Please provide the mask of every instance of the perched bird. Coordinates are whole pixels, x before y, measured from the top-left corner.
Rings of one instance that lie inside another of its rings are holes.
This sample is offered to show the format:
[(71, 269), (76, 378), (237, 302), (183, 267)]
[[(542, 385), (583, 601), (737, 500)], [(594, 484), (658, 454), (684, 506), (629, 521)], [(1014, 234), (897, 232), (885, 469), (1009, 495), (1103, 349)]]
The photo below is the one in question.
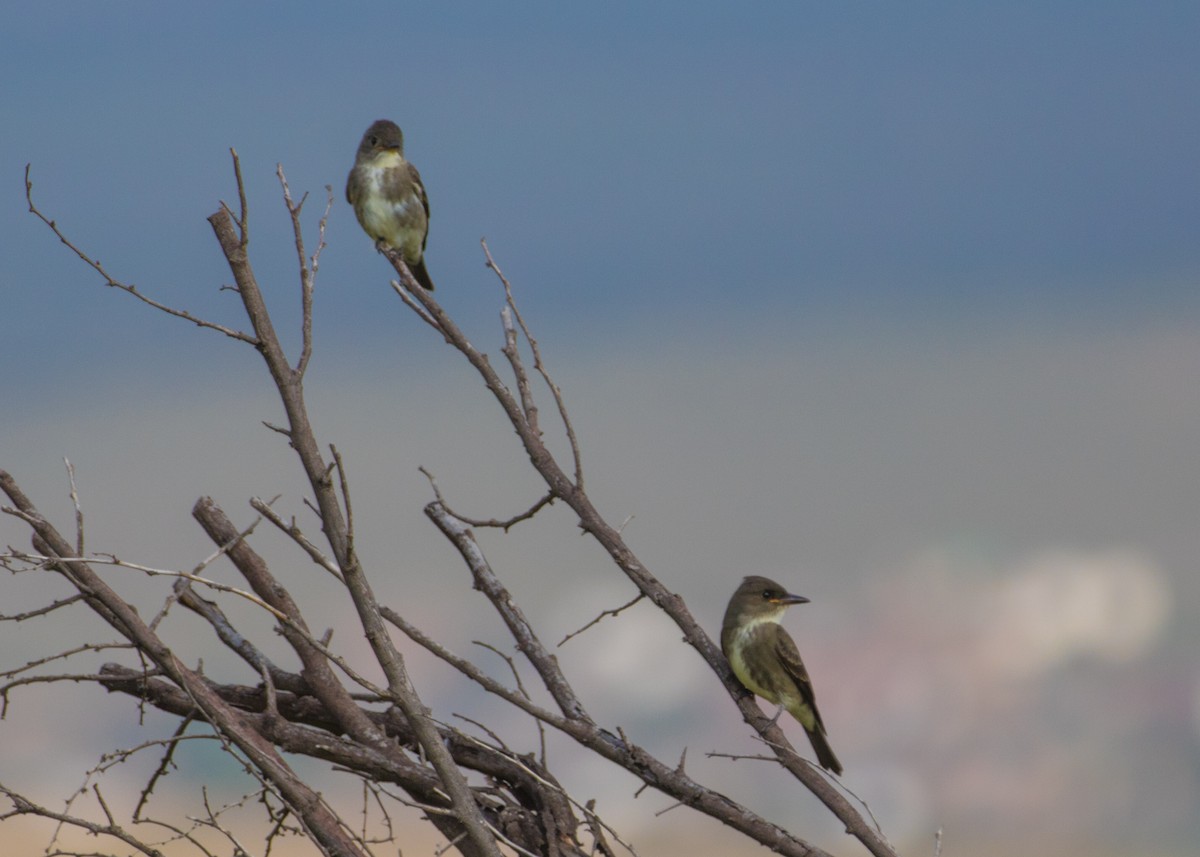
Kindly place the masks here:
[(417, 282), (427, 290), (434, 289), (423, 259), (429, 220), (429, 203), (418, 170), (404, 158), (402, 130), (390, 120), (377, 120), (365, 132), (358, 147), (354, 165), (347, 179), (346, 197), (364, 231), (375, 241), (378, 248), (389, 248), (399, 252)]
[(844, 770), (828, 743), (823, 722), (816, 705), (812, 685), (794, 641), (780, 623), (787, 606), (808, 602), (809, 598), (791, 594), (772, 580), (759, 576), (747, 576), (730, 599), (724, 617), (721, 635), (721, 646), (738, 680), (753, 693), (780, 707), (775, 721), (785, 708), (804, 727), (821, 766), (837, 775)]

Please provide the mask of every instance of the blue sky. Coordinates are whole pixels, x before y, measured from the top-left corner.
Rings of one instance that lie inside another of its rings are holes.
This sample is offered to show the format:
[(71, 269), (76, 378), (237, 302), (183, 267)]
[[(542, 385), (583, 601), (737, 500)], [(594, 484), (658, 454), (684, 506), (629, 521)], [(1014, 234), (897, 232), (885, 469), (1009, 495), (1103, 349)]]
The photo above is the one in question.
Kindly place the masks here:
[[(646, 334), (664, 312), (704, 326), (771, 315), (820, 329), (843, 320), (991, 325), (1045, 318), (1133, 323), (1197, 312), (1191, 277), (1200, 262), (1195, 226), (1200, 220), (1200, 120), (1192, 106), (1200, 75), (1194, 54), (1198, 12), (1189, 4), (862, 5), (836, 10), (813, 4), (764, 4), (751, 14), (731, 4), (577, 7), (453, 3), (404, 11), (401, 25), (392, 7), (254, 4), (177, 7), (129, 3), (78, 6), (65, 16), (16, 9), (6, 29), (3, 157), (11, 190), (0, 214), (18, 249), (2, 262), (18, 308), (38, 306), (49, 283), (82, 276), (20, 204), (20, 167), (32, 161), (39, 203), (119, 274), (207, 308), (219, 269), (203, 217), (232, 192), (227, 148), (239, 149), (252, 193), (260, 251), (287, 258), (272, 175), (280, 161), (297, 191), (335, 187), (326, 288), (343, 290), (375, 270), (340, 193), (360, 130), (380, 115), (399, 120), (433, 199), (430, 268), (449, 281), (481, 279), (476, 241), (486, 235), (504, 267), (562, 323), (588, 329), (607, 319), (619, 339)], [(90, 322), (128, 315), (112, 295), (69, 293)], [(332, 304), (329, 333), (342, 339), (379, 332)]]
[[(317, 351), (308, 380), (315, 421), (358, 470), (361, 550), (373, 560), (459, 570), (418, 510), (429, 497), (418, 463), (484, 515), (513, 513), (536, 489), (478, 385), (389, 292), (389, 270), (357, 226), (341, 192), (361, 132), (377, 117), (399, 121), (433, 203), (427, 262), (440, 299), (484, 348), (496, 350), (499, 294), (477, 244), (484, 236), (511, 280), (575, 412), (598, 502), (629, 530), (642, 558), (713, 626), (740, 573), (770, 573), (815, 600), (793, 618), (839, 755), (894, 837), (923, 843), (945, 822), (974, 854), (1023, 829), (1035, 850), (1085, 848), (1094, 830), (1188, 852), (1197, 836), (1200, 681), (1194, 672), (1197, 584), (1200, 326), (1200, 8), (1188, 3), (640, 4), (129, 4), (14, 6), (0, 35), (0, 219), (5, 415), (0, 418), (0, 460), (44, 506), (66, 515), (61, 456), (78, 465), (95, 548), (186, 567), (206, 553), (186, 514), (202, 492), (242, 509), (248, 495), (300, 497), (286, 449), (257, 422), (279, 417), (250, 351), (164, 317), (108, 289), (26, 211), (21, 176), (31, 162), (36, 204), (117, 278), (215, 321), (242, 323), (206, 216), (236, 194), (227, 149), (238, 149), (250, 196), (252, 261), (281, 326), (295, 343), (296, 264), (274, 170), (282, 162), (294, 194), (310, 193), (304, 217), (311, 252), (327, 184), (334, 194), (317, 295)], [(629, 596), (565, 521), (545, 546), (520, 534), (488, 546), (558, 637)], [(696, 732), (689, 763), (742, 729), (685, 651), (671, 692), (656, 687), (610, 716), (676, 755), (663, 710)], [(576, 650), (601, 705), (617, 702), (644, 651), (675, 652), (677, 636), (635, 611), (613, 624), (606, 661)], [(419, 658), (413, 672), (437, 704), (471, 705)], [(639, 819), (625, 788), (587, 767), (583, 785)], [(753, 803), (754, 775), (718, 765), (707, 772)], [(1040, 608), (1058, 598), (1079, 608), (1057, 626)], [(21, 543), (20, 531), (1, 521), (2, 542)], [(794, 807), (759, 794), (786, 821)]]

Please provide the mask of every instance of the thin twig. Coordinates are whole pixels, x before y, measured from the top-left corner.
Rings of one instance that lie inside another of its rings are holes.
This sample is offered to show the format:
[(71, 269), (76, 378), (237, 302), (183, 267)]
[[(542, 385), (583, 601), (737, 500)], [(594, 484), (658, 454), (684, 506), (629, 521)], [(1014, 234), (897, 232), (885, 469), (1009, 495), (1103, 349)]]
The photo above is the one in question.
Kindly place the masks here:
[(75, 511), (76, 527), (76, 550), (79, 555), (85, 555), (84, 542), (84, 518), (79, 499), (74, 468), (69, 459), (63, 458), (69, 479), (70, 489), (70, 497)]
[[(266, 610), (280, 620), (286, 621), (288, 617), (251, 592), (188, 572), (157, 568), (137, 563), (129, 562), (110, 554), (95, 555), (83, 557), (56, 557), (40, 555), (23, 555), (19, 557), (28, 561), (36, 561), (48, 567), (66, 563), (87, 563), (97, 565), (105, 565), (137, 571), (152, 577), (158, 576), (186, 580), (222, 592), (238, 596)], [(206, 565), (223, 551), (201, 564)]]
[[(135, 822), (139, 820), (141, 812), (147, 803), (157, 782), (167, 774), (169, 769), (175, 766), (173, 759), (175, 751), (194, 719), (191, 713), (182, 718), (171, 739), (167, 741), (165, 751), (155, 771), (140, 794), (138, 802), (133, 811), (131, 817)], [(210, 740), (210, 736), (202, 736)]]
[(60, 660), (65, 660), (77, 654), (88, 652), (98, 652), (113, 650), (121, 650), (133, 648), (128, 642), (100, 643), (85, 644), (47, 656), (29, 661), (20, 666), (0, 672), (0, 676), (7, 677), (15, 676), (35, 668)]
[(339, 483), (345, 511), (345, 518), (347, 550), (352, 554), (354, 550), (354, 519), (347, 476), (343, 458), (335, 446), (331, 443), (330, 448), (339, 478)]
[(553, 380), (543, 362), (538, 342), (532, 335), (517, 306), (513, 294), (511, 284), (495, 262), (485, 239), (480, 240), (486, 259), (486, 266), (495, 273), (503, 285), (507, 302), (522, 331), (534, 357), (534, 367), (541, 375), (552, 393), (568, 438), (574, 462), (576, 488), (583, 491), (584, 483), (581, 450), (573, 424), (569, 416), (561, 389)]
[[(435, 299), (414, 287), (409, 294), (432, 316), (440, 333), (467, 359), (504, 410), (531, 463), (553, 494), (563, 500), (579, 517), (579, 528), (593, 536), (641, 592), (677, 624), (687, 642), (704, 658), (755, 731), (786, 744), (786, 738), (779, 726), (771, 722), (740, 687), (719, 647), (695, 619), (683, 598), (667, 589), (634, 554), (617, 531), (603, 517), (580, 486), (582, 471), (578, 458), (575, 462), (576, 475), (573, 481), (531, 427), (518, 397), (509, 389), (485, 355), (479, 352)], [(876, 857), (894, 857), (895, 852), (832, 784), (806, 766), (801, 758), (781, 749), (778, 762), (817, 796)], [(780, 851), (814, 853), (813, 846), (760, 819), (729, 814), (727, 799), (702, 789), (686, 796), (688, 803)], [(459, 542), (461, 537), (470, 533), (460, 521), (440, 514), (444, 509), (438, 502), (426, 506), (426, 512), (459, 548), (469, 568), (476, 574), (476, 548)], [(649, 777), (646, 766), (651, 760), (639, 757), (636, 773), (647, 783), (671, 792), (677, 784), (670, 781), (674, 772)], [(545, 679), (555, 673), (554, 663), (538, 655), (529, 658)], [(582, 707), (570, 711), (569, 723), (574, 724), (574, 717), (587, 717)], [(488, 596), (500, 610), (505, 599)], [(509, 625), (520, 646), (524, 644), (517, 629)], [(613, 748), (609, 745), (588, 743), (589, 747), (603, 746), (605, 754)], [(563, 689), (551, 683), (547, 685), (553, 694)], [(476, 576), (476, 585), (482, 588), (485, 581)]]
[[(443, 330), (430, 314), (413, 299), (400, 282), (393, 280), (389, 282), (393, 289), (402, 300), (420, 319), (428, 324), (435, 330), (445, 335)], [(421, 288), (418, 284), (415, 288)]]
[(774, 762), (778, 761), (775, 756), (757, 755), (727, 753), (716, 751), (709, 751), (705, 753), (706, 758), (724, 758), (736, 761), (744, 760)]
[(563, 797), (571, 804), (598, 822), (601, 827), (609, 832), (617, 842), (627, 849), (632, 854), (637, 854), (632, 846), (623, 841), (613, 828), (597, 816), (594, 811), (594, 800), (589, 801), (585, 806), (576, 800), (558, 784), (548, 780), (529, 766), (516, 754), (507, 749), (491, 746), (468, 734), (467, 739), (478, 746), (490, 752), (500, 755), (534, 779), (542, 786), (552, 790)]
[(272, 509), (270, 504), (275, 502), (277, 497), (268, 502), (255, 498), (250, 499), (250, 505), (271, 523), (290, 538), (307, 553), (315, 563), (329, 573), (339, 581), (345, 583), (341, 571), (335, 562), (327, 556), (312, 542), (305, 536), (293, 518), (290, 523), (284, 521), (282, 517)]
[(513, 371), (525, 416), (534, 434), (542, 435), (538, 422), (538, 410), (534, 400), (527, 373), (519, 355), (517, 334), (513, 323), (511, 305), (506, 305), (501, 310), (501, 320), (505, 343), (501, 350), (508, 360)]
[(600, 622), (606, 616), (611, 616), (616, 617), (623, 611), (631, 607), (640, 601), (645, 598), (645, 593), (640, 593), (625, 604), (617, 608), (603, 610), (599, 615), (577, 630), (566, 635), (557, 645), (559, 648), (569, 640), (577, 636)]
[(86, 600), (82, 594), (77, 594), (53, 602), (48, 605), (18, 614), (4, 615), (0, 614), (0, 621), (11, 621), (20, 622), (27, 619), (45, 615), (58, 609)]
[(66, 825), (80, 828), (96, 836), (109, 836), (122, 842), (148, 857), (162, 857), (161, 852), (156, 848), (136, 838), (115, 824), (104, 825), (71, 815), (56, 812), (33, 802), (0, 783), (0, 793), (12, 801), (14, 808), (9, 812), (0, 814), (0, 821), (19, 815), (34, 815), (59, 822), (59, 826)]
[(219, 640), (257, 671), (268, 669), (276, 683), (285, 685), (297, 692), (301, 692), (307, 689), (305, 682), (299, 677), (285, 672), (269, 660), (266, 655), (235, 629), (227, 617), (217, 604), (200, 597), (187, 580), (177, 580), (174, 586), (176, 597), (183, 606), (200, 616), (212, 626)]
[(214, 330), (234, 339), (253, 345), (257, 345), (256, 338), (244, 332), (199, 318), (186, 311), (173, 308), (157, 301), (140, 292), (136, 286), (118, 281), (107, 272), (100, 263), (80, 249), (60, 230), (55, 221), (48, 218), (37, 208), (32, 199), (32, 182), (30, 178), (31, 164), (27, 164), (25, 170), (25, 182), (28, 210), (40, 220), (79, 258), (104, 278), (106, 285), (124, 291), (146, 304), (167, 314), (184, 320), (203, 328)]
[(477, 519), (464, 516), (453, 510), (448, 506), (432, 473), (423, 466), (417, 468), (429, 481), (437, 499), (449, 514), (471, 527), (498, 528), (507, 532), (516, 524), (532, 518), (544, 507), (553, 504), (555, 497), (553, 493), (549, 492), (533, 504), (530, 508), (508, 519)]

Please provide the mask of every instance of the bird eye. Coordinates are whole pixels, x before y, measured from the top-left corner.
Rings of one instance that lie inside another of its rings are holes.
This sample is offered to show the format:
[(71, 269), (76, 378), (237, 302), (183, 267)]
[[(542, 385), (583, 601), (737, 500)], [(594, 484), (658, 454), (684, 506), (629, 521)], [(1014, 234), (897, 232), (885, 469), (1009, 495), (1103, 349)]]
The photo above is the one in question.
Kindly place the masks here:
[(375, 136), (371, 136), (369, 139), (370, 146), (377, 146), (379, 142), (379, 138)]
[(774, 594), (772, 590), (767, 589), (762, 592), (763, 599), (769, 601), (774, 599)]

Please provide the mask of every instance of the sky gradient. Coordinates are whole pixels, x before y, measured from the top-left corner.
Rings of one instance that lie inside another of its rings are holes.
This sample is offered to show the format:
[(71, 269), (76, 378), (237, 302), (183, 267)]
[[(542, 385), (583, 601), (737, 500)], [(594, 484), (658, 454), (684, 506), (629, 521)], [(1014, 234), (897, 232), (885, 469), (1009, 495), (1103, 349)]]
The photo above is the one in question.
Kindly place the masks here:
[[(0, 230), (5, 414), (0, 420), (0, 462), (63, 527), (71, 521), (61, 457), (77, 465), (94, 550), (185, 568), (209, 551), (187, 514), (202, 493), (247, 516), (246, 497), (279, 494), (298, 513), (303, 492), (286, 449), (259, 421), (279, 419), (266, 376), (250, 350), (154, 312), (104, 285), (26, 210), (22, 171), (31, 162), (35, 203), (116, 277), (208, 319), (242, 326), (206, 216), (236, 195), (228, 149), (238, 149), (250, 199), (253, 263), (288, 343), (297, 344), (295, 255), (274, 169), (282, 163), (294, 195), (310, 193), (304, 216), (311, 253), (328, 184), (334, 197), (317, 286), (317, 349), (307, 386), (319, 435), (345, 452), (356, 480), (361, 542), (385, 596), (418, 599), (458, 652), (505, 636), (474, 597), (469, 630), (440, 608), (467, 577), (419, 511), (431, 495), (416, 466), (426, 465), (465, 510), (503, 517), (536, 498), (538, 488), (478, 381), (390, 293), (387, 267), (358, 228), (341, 192), (361, 132), (377, 117), (397, 120), (432, 201), (427, 262), (440, 299), (482, 348), (497, 352), (500, 293), (477, 244), (483, 236), (513, 284), (577, 420), (594, 498), (652, 569), (716, 634), (725, 600), (743, 574), (767, 573), (814, 601), (789, 613), (849, 786), (865, 797), (896, 844), (928, 854), (936, 827), (947, 827), (946, 853), (1190, 854), (1200, 845), (1199, 533), (1200, 363), (1200, 12), (1193, 3), (856, 4), (678, 4), (581, 6), (450, 3), (399, 12), (390, 4), (70, 5), (70, 15), (29, 6), (8, 10), (1, 40)], [(709, 674), (660, 617), (638, 607), (563, 648), (564, 663), (586, 675), (596, 712), (671, 759), (689, 745), (689, 769), (840, 854), (847, 844), (805, 794), (704, 751), (753, 750), (748, 731)], [(489, 555), (554, 641), (632, 594), (560, 509), (521, 532), (485, 540)], [(645, 853), (674, 853), (693, 837), (733, 844), (679, 809), (664, 816), (610, 769), (579, 763), (577, 788), (595, 796)], [(36, 691), (0, 724), (0, 782), (40, 748), (7, 735), (71, 730), (50, 692)], [(108, 747), (145, 740), (120, 700), (102, 699), (90, 730), (62, 742), (60, 771), (81, 771)], [(414, 653), (414, 677), (431, 705), (487, 716), (489, 702)], [(22, 656), (55, 631), (30, 625), (0, 649)], [(648, 651), (660, 652), (671, 681), (631, 682)], [(79, 777), (46, 775), (43, 797), (63, 798)], [(24, 578), (14, 603), (36, 603), (47, 594)], [(0, 520), (0, 541), (25, 546), (20, 527)], [(349, 629), (350, 616), (327, 604), (321, 621)]]

